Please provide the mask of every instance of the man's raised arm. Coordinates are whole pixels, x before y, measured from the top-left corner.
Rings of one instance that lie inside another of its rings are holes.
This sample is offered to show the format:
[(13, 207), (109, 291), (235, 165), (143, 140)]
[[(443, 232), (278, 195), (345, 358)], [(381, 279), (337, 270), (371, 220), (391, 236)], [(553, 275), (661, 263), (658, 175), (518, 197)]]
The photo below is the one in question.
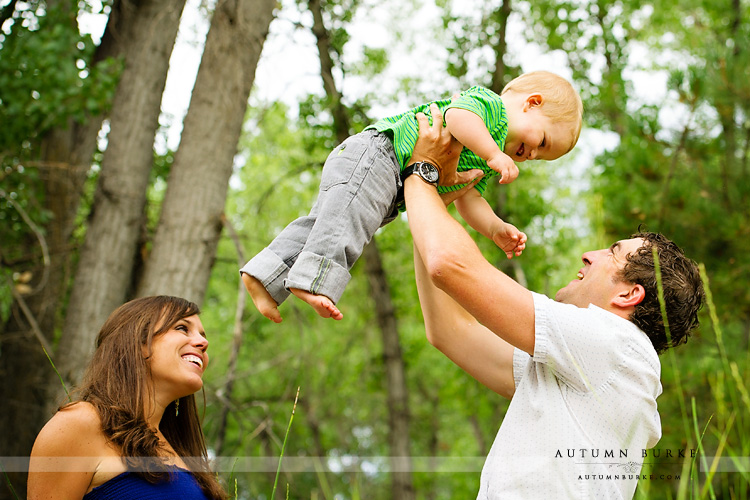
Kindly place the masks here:
[(514, 347), (495, 335), (480, 323), (448, 295), (434, 285), (428, 275), (419, 253), (415, 246), (414, 257), (416, 282), (425, 325), (426, 336), (430, 343), (478, 381), (495, 392), (510, 399), (516, 390), (513, 375), (513, 361)]
[[(404, 180), (404, 190), (409, 223), (415, 245), (424, 265), (424, 273), (435, 286), (447, 294), (470, 315), (496, 335), (510, 344), (532, 354), (534, 349), (534, 311), (533, 300), (530, 292), (491, 265), (482, 255), (479, 249), (465, 230), (448, 212), (435, 187), (412, 174)], [(446, 185), (466, 182), (477, 176), (469, 172), (456, 173), (457, 158), (446, 144), (450, 142), (450, 134), (443, 129), (439, 110), (432, 106), (433, 125), (429, 126), (425, 115), (418, 115), (420, 134), (411, 161), (429, 161), (439, 167), (441, 183)], [(473, 375), (477, 369), (464, 363), (460, 366)]]

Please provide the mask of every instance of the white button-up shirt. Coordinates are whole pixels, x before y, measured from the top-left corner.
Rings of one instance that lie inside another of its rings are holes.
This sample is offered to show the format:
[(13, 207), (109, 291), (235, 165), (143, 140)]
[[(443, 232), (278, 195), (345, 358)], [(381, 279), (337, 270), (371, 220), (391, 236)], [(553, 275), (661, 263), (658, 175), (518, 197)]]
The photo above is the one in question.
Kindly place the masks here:
[(646, 334), (630, 322), (593, 305), (585, 309), (556, 302), (543, 295), (533, 294), (535, 307), (535, 347), (533, 357), (517, 349), (514, 355), (515, 393), (483, 468), (478, 499), (629, 499), (633, 496), (643, 460), (642, 450), (655, 446), (661, 436), (661, 427), (656, 400), (661, 391), (659, 358)]

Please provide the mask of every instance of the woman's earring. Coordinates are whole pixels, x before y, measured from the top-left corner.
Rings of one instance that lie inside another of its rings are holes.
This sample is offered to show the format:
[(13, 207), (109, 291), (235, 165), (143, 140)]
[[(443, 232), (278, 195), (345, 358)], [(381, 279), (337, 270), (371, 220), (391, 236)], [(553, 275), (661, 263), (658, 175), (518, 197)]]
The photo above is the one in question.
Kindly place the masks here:
[(179, 404), (180, 400), (178, 398), (175, 402), (175, 415), (177, 418), (179, 411)]

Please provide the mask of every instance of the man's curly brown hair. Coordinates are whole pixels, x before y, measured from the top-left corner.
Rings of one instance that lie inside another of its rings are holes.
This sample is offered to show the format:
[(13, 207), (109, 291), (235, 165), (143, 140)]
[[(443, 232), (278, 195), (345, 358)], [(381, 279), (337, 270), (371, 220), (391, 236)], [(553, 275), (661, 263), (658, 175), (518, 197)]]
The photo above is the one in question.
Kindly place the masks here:
[[(705, 297), (703, 286), (698, 267), (695, 262), (685, 256), (681, 248), (661, 234), (650, 232), (638, 232), (630, 237), (644, 239), (644, 243), (640, 249), (628, 255), (626, 264), (618, 274), (617, 279), (644, 286), (645, 292), (645, 299), (636, 306), (630, 320), (648, 335), (656, 351), (660, 354), (670, 348), (687, 342), (692, 330), (698, 326), (698, 312), (702, 307)], [(669, 331), (665, 330), (663, 318), (659, 300), (653, 252), (652, 248), (656, 248), (661, 274)]]

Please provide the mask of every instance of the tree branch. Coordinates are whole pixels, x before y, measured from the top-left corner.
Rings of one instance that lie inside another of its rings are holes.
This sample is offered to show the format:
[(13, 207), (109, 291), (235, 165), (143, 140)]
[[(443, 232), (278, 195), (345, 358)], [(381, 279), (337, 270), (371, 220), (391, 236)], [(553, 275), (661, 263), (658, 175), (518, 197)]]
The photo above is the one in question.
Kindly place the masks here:
[(40, 343), (43, 348), (46, 352), (48, 357), (52, 360), (52, 354), (53, 350), (51, 345), (47, 339), (43, 334), (35, 317), (23, 297), (16, 289), (11, 279), (6, 276), (5, 278), (14, 299), (17, 302), (28, 322), (34, 335)]
[(32, 295), (37, 293), (45, 286), (48, 279), (50, 262), (48, 246), (45, 238), (41, 230), (33, 221), (21, 205), (6, 193), (6, 191), (0, 188), (0, 197), (5, 199), (17, 210), (19, 214), (29, 227), (38, 239), (42, 251), (43, 265), (44, 265), (42, 277), (34, 289), (27, 294)]
[(679, 143), (676, 149), (673, 153), (669, 171), (664, 182), (661, 199), (661, 208), (659, 216), (659, 226), (662, 225), (666, 216), (667, 204), (668, 206), (667, 199), (672, 178), (673, 178), (677, 167), (679, 154), (684, 149), (690, 129), (690, 124), (696, 106), (693, 106), (684, 128), (681, 134)]

